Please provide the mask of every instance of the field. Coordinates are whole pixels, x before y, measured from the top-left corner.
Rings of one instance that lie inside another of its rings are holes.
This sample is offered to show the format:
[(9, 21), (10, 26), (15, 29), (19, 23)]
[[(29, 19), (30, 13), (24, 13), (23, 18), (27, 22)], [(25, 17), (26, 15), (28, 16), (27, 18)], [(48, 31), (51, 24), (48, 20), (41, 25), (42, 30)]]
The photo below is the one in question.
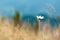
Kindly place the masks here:
[(41, 30), (36, 34), (34, 29), (33, 29), (29, 27), (30, 25), (23, 24), (21, 28), (19, 28), (19, 25), (16, 27), (13, 26), (13, 23), (10, 23), (7, 19), (5, 20), (3, 21), (5, 22), (1, 21), (0, 22), (0, 40), (60, 40), (60, 28), (53, 29), (53, 30), (52, 32), (50, 28), (46, 31), (43, 27), (43, 30)]

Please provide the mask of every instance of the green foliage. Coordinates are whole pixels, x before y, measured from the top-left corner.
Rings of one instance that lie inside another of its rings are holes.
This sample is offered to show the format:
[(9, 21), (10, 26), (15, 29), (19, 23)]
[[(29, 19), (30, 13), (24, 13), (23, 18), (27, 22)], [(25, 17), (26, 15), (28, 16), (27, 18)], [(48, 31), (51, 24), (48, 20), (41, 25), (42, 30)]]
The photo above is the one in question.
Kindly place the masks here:
[(39, 28), (39, 25), (38, 20), (36, 20), (34, 29), (35, 31), (35, 33), (37, 33)]
[(0, 22), (3, 23), (5, 23), (3, 22), (7, 19), (6, 18), (5, 16), (1, 16)]
[(21, 16), (19, 12), (17, 10), (15, 14), (13, 17), (14, 25), (16, 26), (18, 23), (20, 26), (21, 22)]

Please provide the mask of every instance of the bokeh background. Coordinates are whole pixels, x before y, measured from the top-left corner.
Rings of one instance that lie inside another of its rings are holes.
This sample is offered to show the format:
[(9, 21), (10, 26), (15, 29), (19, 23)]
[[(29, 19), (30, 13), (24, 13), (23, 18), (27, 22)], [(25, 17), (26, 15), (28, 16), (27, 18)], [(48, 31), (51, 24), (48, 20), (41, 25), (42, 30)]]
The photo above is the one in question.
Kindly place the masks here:
[[(0, 40), (60, 40), (60, 6), (59, 3), (60, 5), (60, 0), (0, 0)], [(36, 17), (37, 16), (44, 16), (44, 19), (40, 20), (40, 25), (39, 22)]]

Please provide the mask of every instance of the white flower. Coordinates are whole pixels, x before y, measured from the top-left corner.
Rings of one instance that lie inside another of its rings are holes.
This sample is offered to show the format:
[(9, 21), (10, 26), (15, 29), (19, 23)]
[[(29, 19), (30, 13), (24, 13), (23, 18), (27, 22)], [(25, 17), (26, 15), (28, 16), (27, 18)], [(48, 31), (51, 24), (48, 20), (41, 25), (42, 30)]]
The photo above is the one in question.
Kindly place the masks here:
[(44, 19), (44, 16), (36, 16), (38, 20), (39, 19)]

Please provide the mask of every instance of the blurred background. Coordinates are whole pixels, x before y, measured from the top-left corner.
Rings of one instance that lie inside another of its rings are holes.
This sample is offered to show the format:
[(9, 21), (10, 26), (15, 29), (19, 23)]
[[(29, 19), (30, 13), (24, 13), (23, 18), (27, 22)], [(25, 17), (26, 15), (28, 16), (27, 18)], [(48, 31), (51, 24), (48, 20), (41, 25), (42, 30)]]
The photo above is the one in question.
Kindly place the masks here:
[[(60, 0), (0, 0), (0, 40), (60, 40)], [(44, 17), (44, 19), (40, 19), (40, 21), (36, 19), (38, 18), (36, 16)]]
[(0, 14), (1, 14), (5, 16), (12, 16), (14, 14), (15, 10), (19, 10), (17, 11), (21, 12), (22, 17), (24, 15), (29, 15), (27, 14), (34, 15), (39, 14), (41, 12), (45, 12), (50, 15), (60, 16), (60, 7), (59, 3), (60, 5), (60, 0), (0, 0)]

